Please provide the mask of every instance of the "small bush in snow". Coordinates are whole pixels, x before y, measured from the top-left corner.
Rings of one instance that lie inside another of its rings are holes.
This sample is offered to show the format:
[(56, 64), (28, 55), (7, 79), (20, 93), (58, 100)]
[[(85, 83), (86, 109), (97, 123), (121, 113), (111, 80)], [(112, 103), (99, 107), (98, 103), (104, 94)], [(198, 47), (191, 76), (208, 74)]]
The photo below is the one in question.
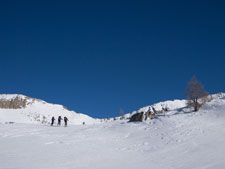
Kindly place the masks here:
[(121, 120), (125, 118), (125, 114), (123, 110), (121, 108), (120, 111)]

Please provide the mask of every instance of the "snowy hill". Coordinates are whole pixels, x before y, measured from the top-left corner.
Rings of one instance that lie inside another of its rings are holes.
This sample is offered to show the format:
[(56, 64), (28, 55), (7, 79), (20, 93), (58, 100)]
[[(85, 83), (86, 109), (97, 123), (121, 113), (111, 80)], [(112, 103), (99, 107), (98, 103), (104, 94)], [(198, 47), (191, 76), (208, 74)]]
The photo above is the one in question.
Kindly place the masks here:
[[(183, 101), (168, 102), (164, 102), (154, 105), (161, 110), (163, 106), (167, 106), (168, 110), (154, 119), (136, 123), (127, 123), (127, 120), (116, 120), (111, 122), (88, 125), (69, 125), (69, 127), (50, 127), (49, 125), (31, 124), (0, 124), (0, 169), (12, 168), (31, 169), (47, 169), (51, 168), (58, 169), (107, 169), (149, 169), (221, 169), (225, 169), (225, 163), (224, 159), (225, 155), (225, 94), (222, 93), (213, 95), (213, 99), (202, 107), (199, 112), (192, 112), (190, 108), (185, 108)], [(144, 108), (140, 111), (148, 110)]]
[(50, 120), (52, 116), (58, 117), (59, 116), (63, 116), (61, 117), (67, 116), (69, 119), (69, 124), (82, 124), (84, 121), (87, 125), (88, 124), (98, 123), (100, 121), (96, 119), (94, 119), (86, 115), (77, 113), (76, 112), (67, 110), (64, 106), (55, 104), (51, 104), (41, 100), (32, 98), (22, 95), (9, 94), (7, 95), (0, 95), (0, 123), (14, 122), (15, 123), (49, 123)]
[[(191, 112), (193, 111), (192, 108), (188, 108), (186, 104), (187, 102), (187, 100), (174, 100), (172, 101), (167, 101), (161, 102), (151, 105), (143, 107), (137, 110), (130, 113), (124, 115), (125, 119), (128, 119), (133, 115), (137, 113), (143, 113), (145, 114), (149, 112), (156, 112), (158, 115), (155, 116), (164, 116), (173, 114), (177, 114)], [(217, 93), (219, 94), (209, 95), (208, 98), (209, 102), (205, 105), (209, 105), (212, 100), (214, 101), (212, 102), (218, 102), (218, 104), (222, 102), (222, 105), (225, 97), (225, 93)], [(113, 118), (111, 118), (107, 121), (121, 120), (121, 116)]]

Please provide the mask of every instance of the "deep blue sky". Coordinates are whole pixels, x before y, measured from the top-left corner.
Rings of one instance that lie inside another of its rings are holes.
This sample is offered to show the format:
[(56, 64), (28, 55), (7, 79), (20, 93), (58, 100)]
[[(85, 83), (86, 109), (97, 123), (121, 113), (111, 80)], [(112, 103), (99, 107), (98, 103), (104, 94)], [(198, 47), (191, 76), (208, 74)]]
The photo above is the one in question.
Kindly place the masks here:
[(225, 82), (225, 1), (197, 1), (170, 1), (163, 0), (151, 1), (84, 1), (80, 2), (72, 1), (24, 1), (0, 1), (0, 93), (17, 93), (41, 99), (53, 103), (62, 104), (73, 110), (95, 117), (107, 117), (118, 116), (121, 107), (127, 113), (153, 103), (170, 99), (184, 99), (185, 88), (192, 75), (196, 75), (210, 93), (224, 92)]

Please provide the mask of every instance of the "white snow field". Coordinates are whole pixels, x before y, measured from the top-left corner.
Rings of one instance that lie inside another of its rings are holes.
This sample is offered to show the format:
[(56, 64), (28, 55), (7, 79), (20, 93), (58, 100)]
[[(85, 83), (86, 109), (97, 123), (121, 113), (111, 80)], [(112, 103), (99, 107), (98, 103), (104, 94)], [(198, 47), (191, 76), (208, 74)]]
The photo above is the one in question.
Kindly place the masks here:
[(61, 105), (48, 103), (42, 100), (31, 98), (23, 95), (11, 94), (0, 95), (0, 103), (2, 100), (2, 102), (6, 101), (11, 102), (15, 101), (16, 97), (19, 100), (26, 101), (25, 107), (20, 109), (0, 109), (0, 123), (6, 123), (10, 122), (21, 123), (27, 123), (36, 124), (45, 123), (49, 123), (52, 116), (54, 116), (56, 120), (59, 116), (63, 116), (61, 117), (67, 116), (69, 120), (68, 124), (81, 124), (84, 122), (87, 124), (99, 123), (100, 121), (99, 119), (95, 119), (88, 116), (84, 114), (73, 112), (75, 111), (70, 111), (63, 106)]
[(119, 120), (97, 124), (83, 125), (70, 125), (67, 127), (51, 127), (46, 124), (0, 124), (0, 169), (225, 169), (225, 94), (218, 94), (213, 96), (214, 99), (201, 108), (199, 112), (191, 112), (189, 108), (184, 108), (172, 105), (176, 108), (171, 109), (163, 115), (159, 115), (157, 119), (136, 123), (129, 123), (125, 120)]

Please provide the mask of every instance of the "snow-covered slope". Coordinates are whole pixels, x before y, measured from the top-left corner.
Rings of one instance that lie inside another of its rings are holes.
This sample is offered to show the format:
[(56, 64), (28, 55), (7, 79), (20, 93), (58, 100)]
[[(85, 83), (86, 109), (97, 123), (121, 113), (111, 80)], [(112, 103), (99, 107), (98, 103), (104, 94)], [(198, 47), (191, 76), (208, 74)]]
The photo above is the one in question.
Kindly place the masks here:
[[(142, 113), (153, 112), (158, 112), (159, 114), (159, 116), (166, 115), (168, 115), (176, 113), (187, 112), (191, 112), (192, 110), (192, 109), (187, 107), (187, 100), (176, 100), (170, 101), (170, 100), (168, 101), (160, 102), (152, 105), (143, 107), (137, 110), (130, 113), (124, 115), (125, 118), (128, 119), (134, 114), (144, 112)], [(207, 105), (209, 105), (212, 99), (215, 103), (215, 101), (218, 101), (218, 105), (225, 97), (225, 93), (219, 93), (217, 94), (216, 94), (208, 96), (208, 99), (209, 101)], [(117, 117), (115, 118), (111, 118), (110, 121), (114, 120), (115, 119), (119, 120), (122, 117)]]
[(51, 104), (44, 101), (32, 98), (27, 97), (23, 95), (19, 95), (9, 94), (7, 95), (0, 95), (0, 123), (14, 122), (15, 123), (49, 123), (50, 120), (53, 115), (57, 120), (58, 115), (59, 116), (63, 116), (61, 117), (67, 116), (69, 120), (69, 124), (82, 124), (84, 121), (87, 125), (88, 124), (98, 123), (100, 121), (98, 119), (94, 119), (86, 115), (67, 110), (64, 106), (55, 104)]
[(182, 108), (184, 105), (179, 102), (167, 102), (170, 109), (162, 115), (158, 115), (156, 119), (145, 121), (141, 123), (127, 123), (127, 120), (117, 120), (112, 122), (89, 125), (69, 125), (69, 127), (50, 127), (49, 125), (31, 124), (0, 124), (0, 169), (13, 168), (20, 169), (47, 169), (51, 168), (58, 169), (116, 169), (211, 169), (225, 169), (225, 94), (221, 94), (213, 95), (213, 99), (202, 107), (199, 112), (192, 112), (190, 108)]

